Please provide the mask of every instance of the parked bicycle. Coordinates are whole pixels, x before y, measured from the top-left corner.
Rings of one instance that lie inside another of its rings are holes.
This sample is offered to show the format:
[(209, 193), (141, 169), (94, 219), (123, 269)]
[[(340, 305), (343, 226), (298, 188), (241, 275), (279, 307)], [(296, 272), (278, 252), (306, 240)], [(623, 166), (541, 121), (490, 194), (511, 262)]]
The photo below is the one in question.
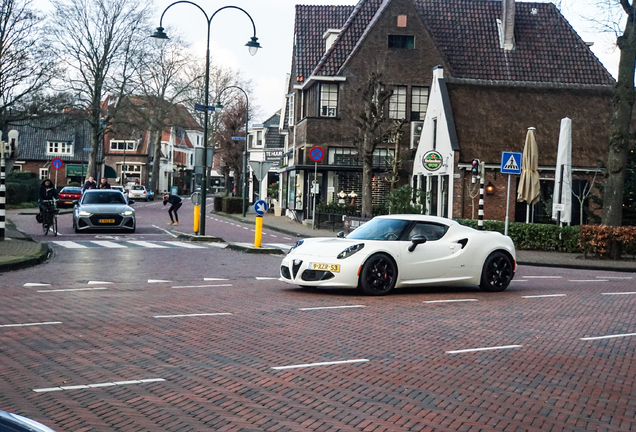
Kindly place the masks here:
[(57, 200), (54, 199), (50, 200), (42, 200), (42, 222), (43, 232), (46, 236), (50, 229), (53, 233), (56, 237), (58, 233), (58, 215)]

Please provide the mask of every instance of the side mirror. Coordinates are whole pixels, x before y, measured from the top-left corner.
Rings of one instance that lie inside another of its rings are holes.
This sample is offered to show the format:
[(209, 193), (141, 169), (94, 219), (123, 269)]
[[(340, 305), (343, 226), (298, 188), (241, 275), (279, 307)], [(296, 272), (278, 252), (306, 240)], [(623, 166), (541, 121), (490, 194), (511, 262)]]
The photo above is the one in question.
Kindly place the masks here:
[(345, 236), (345, 232), (343, 231), (341, 231), (337, 233), (337, 237), (340, 238), (344, 238)]
[(131, 199), (129, 200), (128, 201), (128, 205), (131, 205), (135, 203), (135, 201)]
[(74, 206), (77, 206), (79, 204), (79, 200), (73, 200), (72, 202)]
[(417, 245), (422, 244), (427, 242), (427, 238), (425, 236), (421, 235), (416, 235), (411, 238), (411, 240), (412, 244), (409, 246), (408, 250), (409, 252), (413, 252), (417, 246)]

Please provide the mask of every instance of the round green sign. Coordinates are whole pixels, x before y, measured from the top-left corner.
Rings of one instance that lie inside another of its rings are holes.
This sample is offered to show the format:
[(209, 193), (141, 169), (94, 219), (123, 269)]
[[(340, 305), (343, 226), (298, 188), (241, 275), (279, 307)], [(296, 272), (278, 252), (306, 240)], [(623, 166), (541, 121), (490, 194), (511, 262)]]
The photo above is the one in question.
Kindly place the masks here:
[(429, 151), (423, 156), (422, 161), (423, 166), (429, 171), (436, 171), (443, 165), (443, 160), (442, 156), (439, 152), (435, 151)]

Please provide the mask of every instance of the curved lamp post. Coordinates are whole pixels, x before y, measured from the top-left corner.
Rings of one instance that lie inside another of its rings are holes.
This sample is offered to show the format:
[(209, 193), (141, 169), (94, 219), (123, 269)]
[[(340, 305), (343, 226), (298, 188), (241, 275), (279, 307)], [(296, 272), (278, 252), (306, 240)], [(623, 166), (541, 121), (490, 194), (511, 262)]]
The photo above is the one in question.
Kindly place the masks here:
[(223, 106), (220, 101), (220, 98), (224, 91), (230, 89), (237, 89), (241, 91), (245, 95), (246, 101), (246, 110), (245, 129), (246, 127), (243, 161), (243, 178), (242, 197), (242, 201), (243, 217), (247, 216), (246, 215), (246, 207), (247, 209), (246, 201), (247, 191), (246, 193), (247, 185), (247, 169), (248, 147), (248, 125), (249, 103), (249, 98), (247, 94), (241, 87), (235, 86), (229, 86), (221, 90), (217, 96), (217, 101), (214, 108), (219, 111), (223, 109)]
[(209, 17), (205, 11), (197, 4), (187, 0), (180, 0), (169, 5), (163, 12), (161, 16), (159, 25), (152, 36), (159, 47), (168, 37), (162, 26), (163, 18), (168, 9), (177, 4), (182, 3), (190, 4), (198, 8), (204, 15), (207, 21), (207, 41), (206, 58), (204, 112), (205, 116), (204, 125), (204, 137), (203, 144), (204, 148), (203, 157), (203, 167), (202, 186), (201, 190), (202, 196), (202, 200), (200, 208), (200, 235), (205, 235), (205, 223), (207, 191), (208, 182), (207, 173), (207, 156), (209, 113), (209, 80), (210, 58), (210, 37), (211, 23), (216, 14), (222, 10), (229, 9), (236, 9), (241, 11), (249, 17), (253, 27), (253, 35), (246, 45), (251, 55), (255, 55), (259, 48), (261, 47), (256, 36), (256, 28), (253, 20), (249, 14), (241, 8), (236, 6), (225, 6), (218, 9)]

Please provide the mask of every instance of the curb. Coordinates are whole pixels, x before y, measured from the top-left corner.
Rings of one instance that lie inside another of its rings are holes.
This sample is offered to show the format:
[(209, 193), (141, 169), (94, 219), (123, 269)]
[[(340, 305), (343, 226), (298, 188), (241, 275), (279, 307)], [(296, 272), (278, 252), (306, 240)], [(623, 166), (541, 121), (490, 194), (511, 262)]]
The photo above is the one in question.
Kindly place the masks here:
[(23, 259), (19, 259), (11, 262), (5, 263), (0, 263), (0, 273), (10, 271), (31, 267), (39, 264), (43, 262), (48, 259), (51, 253), (50, 247), (45, 243), (40, 243), (40, 251), (37, 255)]
[[(322, 236), (307, 235), (303, 235), (296, 232), (283, 229), (267, 224), (264, 221), (263, 227), (274, 231), (294, 237), (303, 238), (309, 238), (320, 237)], [(211, 214), (215, 214), (219, 216), (230, 218), (244, 223), (253, 223), (252, 220), (242, 218), (242, 216), (236, 216), (232, 214), (229, 214), (221, 212), (210, 212)]]
[(571, 264), (563, 263), (559, 264), (549, 263), (529, 262), (523, 261), (517, 261), (517, 265), (523, 265), (539, 267), (564, 268), (582, 270), (605, 271), (615, 272), (619, 272), (636, 273), (636, 267), (634, 268), (611, 267), (607, 266), (586, 265), (582, 264)]
[(225, 240), (219, 237), (209, 236), (202, 236), (186, 234), (180, 234), (177, 236), (177, 240), (178, 239), (195, 242), (225, 242)]
[(258, 248), (251, 246), (245, 246), (237, 244), (232, 243), (228, 243), (227, 249), (239, 251), (247, 253), (258, 254), (268, 254), (281, 255), (285, 255), (285, 252), (280, 249), (276, 248), (262, 247)]

